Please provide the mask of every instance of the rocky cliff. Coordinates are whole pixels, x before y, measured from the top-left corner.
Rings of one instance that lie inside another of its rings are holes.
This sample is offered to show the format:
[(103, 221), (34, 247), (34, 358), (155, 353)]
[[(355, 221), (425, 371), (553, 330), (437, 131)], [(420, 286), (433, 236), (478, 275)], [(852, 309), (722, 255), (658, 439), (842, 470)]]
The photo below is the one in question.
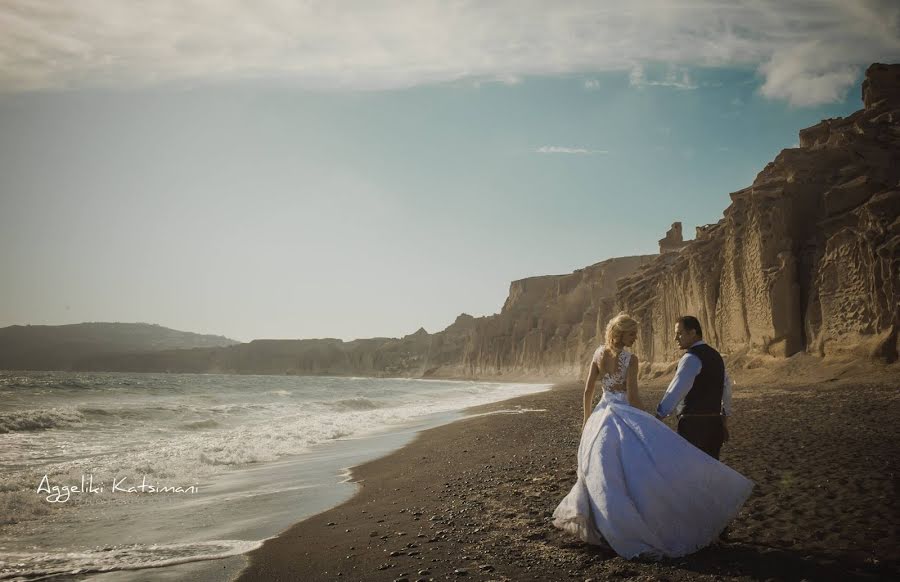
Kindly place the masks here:
[(402, 338), (372, 338), (346, 342), (336, 339), (286, 340), (255, 340), (246, 344), (217, 348), (159, 351), (151, 353), (105, 355), (82, 358), (73, 367), (82, 370), (272, 374), (443, 377), (536, 377), (559, 378), (579, 374), (613, 312), (617, 280), (652, 260), (654, 255), (610, 259), (565, 275), (541, 276), (512, 281), (506, 302), (499, 314), (476, 318), (463, 313), (443, 331), (431, 335), (423, 329)]
[(645, 362), (660, 364), (674, 359), (672, 331), (679, 314), (696, 314), (705, 325), (705, 337), (724, 352), (756, 351), (784, 358), (805, 350), (821, 357), (848, 350), (889, 361), (897, 360), (900, 285), (900, 65), (875, 65), (868, 69), (863, 87), (864, 108), (845, 118), (829, 119), (800, 132), (800, 148), (785, 149), (759, 173), (751, 186), (731, 194), (732, 203), (717, 224), (698, 229), (698, 236), (677, 253), (667, 253), (619, 283), (617, 303), (642, 321), (637, 350)]
[(607, 322), (615, 313), (616, 281), (653, 260), (655, 254), (611, 259), (577, 270), (569, 275), (535, 277), (512, 282), (507, 300), (499, 314), (474, 321), (464, 344), (461, 361), (457, 365), (442, 362), (438, 373), (467, 376), (510, 375), (560, 377), (579, 375), (603, 333)]

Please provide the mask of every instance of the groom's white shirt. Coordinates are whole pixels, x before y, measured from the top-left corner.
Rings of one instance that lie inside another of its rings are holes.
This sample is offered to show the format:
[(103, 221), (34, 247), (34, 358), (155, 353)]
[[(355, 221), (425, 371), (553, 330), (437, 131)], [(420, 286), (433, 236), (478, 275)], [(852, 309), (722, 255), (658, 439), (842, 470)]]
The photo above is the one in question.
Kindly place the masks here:
[[(668, 416), (677, 408), (676, 412), (680, 413), (683, 407), (683, 399), (692, 387), (696, 376), (700, 373), (702, 366), (701, 359), (687, 351), (679, 361), (675, 376), (668, 387), (657, 409), (657, 414), (662, 417)], [(726, 371), (724, 375), (724, 387), (722, 401), (722, 413), (727, 416), (731, 416), (732, 383)], [(694, 343), (690, 347), (705, 344), (703, 339)]]

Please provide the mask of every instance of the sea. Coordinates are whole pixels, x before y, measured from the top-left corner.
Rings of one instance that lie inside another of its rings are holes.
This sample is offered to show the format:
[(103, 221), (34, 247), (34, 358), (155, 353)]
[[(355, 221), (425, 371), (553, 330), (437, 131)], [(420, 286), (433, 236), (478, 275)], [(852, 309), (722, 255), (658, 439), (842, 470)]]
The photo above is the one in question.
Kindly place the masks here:
[[(243, 555), (298, 521), (343, 502), (356, 492), (358, 485), (349, 480), (349, 468), (387, 454), (409, 443), (419, 431), (463, 418), (465, 408), (550, 389), (550, 385), (441, 380), (248, 375), (35, 372), (0, 372), (0, 580), (99, 580), (105, 582), (152, 580), (229, 580), (246, 564)], [(527, 413), (535, 410), (512, 406), (495, 413)]]

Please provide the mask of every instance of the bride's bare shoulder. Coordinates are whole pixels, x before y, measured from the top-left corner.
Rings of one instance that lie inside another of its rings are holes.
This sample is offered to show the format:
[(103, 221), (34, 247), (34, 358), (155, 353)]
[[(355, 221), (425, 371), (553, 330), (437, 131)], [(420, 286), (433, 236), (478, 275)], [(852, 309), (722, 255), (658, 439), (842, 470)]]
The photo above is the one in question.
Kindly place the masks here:
[(595, 351), (591, 359), (592, 366), (595, 366), (599, 373), (604, 370), (604, 362), (607, 350), (606, 350), (604, 345), (600, 345)]

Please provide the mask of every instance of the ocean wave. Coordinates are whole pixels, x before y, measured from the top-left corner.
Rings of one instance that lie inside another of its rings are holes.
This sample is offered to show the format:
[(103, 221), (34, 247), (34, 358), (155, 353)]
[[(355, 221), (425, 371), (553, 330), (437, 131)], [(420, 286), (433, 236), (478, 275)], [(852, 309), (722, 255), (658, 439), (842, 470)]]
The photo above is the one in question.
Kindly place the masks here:
[(12, 577), (16, 580), (36, 580), (61, 575), (85, 574), (97, 572), (108, 572), (120, 570), (136, 570), (161, 567), (199, 561), (218, 559), (246, 553), (259, 547), (263, 541), (229, 540), (214, 540), (199, 542), (141, 545), (137, 544), (110, 546), (64, 553), (6, 553), (8, 563), (0, 562), (5, 568), (0, 578)]
[[(178, 401), (150, 399), (144, 395), (93, 401), (77, 410), (84, 416), (84, 437), (101, 430), (104, 438), (82, 440), (76, 448), (67, 450), (64, 459), (40, 457), (42, 471), (80, 473), (91, 469), (96, 475), (139, 473), (175, 475), (182, 479), (206, 479), (231, 467), (268, 462), (305, 452), (319, 444), (345, 438), (358, 438), (437, 413), (444, 413), (540, 390), (540, 385), (502, 385), (496, 390), (467, 390), (472, 386), (458, 382), (449, 390), (421, 389), (398, 391), (388, 381), (378, 387), (380, 392), (393, 391), (389, 394), (362, 396), (359, 383), (343, 380), (327, 390), (330, 401), (319, 387), (294, 392), (299, 398), (272, 398), (267, 402), (240, 392), (211, 393), (217, 398), (244, 398), (239, 402), (197, 401), (195, 395), (180, 397)], [(48, 422), (32, 412), (30, 422), (14, 422), (17, 427), (31, 426), (38, 428), (82, 419), (60, 413)], [(22, 439), (41, 438), (40, 446), (51, 451), (70, 436), (61, 431), (43, 435), (21, 434)], [(135, 423), (124, 420), (135, 414), (150, 416)], [(127, 401), (132, 407), (121, 407)]]
[(80, 378), (75, 378), (71, 379), (67, 379), (59, 381), (56, 386), (64, 388), (72, 388), (81, 389), (86, 388), (93, 387), (94, 383), (84, 379)]
[(380, 403), (364, 397), (356, 397), (329, 402), (318, 402), (321, 404), (333, 410), (342, 411), (351, 411), (372, 410), (386, 407), (384, 403)]
[(222, 425), (216, 421), (212, 419), (198, 421), (185, 423), (179, 426), (180, 428), (190, 430), (199, 430), (211, 428), (217, 428)]
[(167, 407), (111, 408), (80, 406), (76, 410), (89, 419), (99, 422), (103, 422), (119, 420), (135, 421), (148, 420), (163, 419), (179, 409)]
[[(24, 521), (38, 519), (47, 515), (51, 510), (46, 502), (41, 497), (34, 495), (33, 490), (9, 490), (0, 487), (0, 525), (9, 525)], [(4, 578), (0, 572), (0, 579)]]
[(106, 416), (115, 416), (115, 412), (109, 409), (86, 407), (79, 407), (78, 409), (81, 413), (89, 415)]
[(213, 467), (224, 466), (240, 466), (270, 461), (277, 459), (277, 455), (272, 454), (267, 451), (252, 447), (216, 446), (200, 452), (198, 460), (201, 464)]
[(67, 408), (52, 408), (48, 409), (25, 410), (0, 414), (0, 434), (18, 432), (44, 430), (81, 424), (84, 420), (84, 415), (75, 409)]

